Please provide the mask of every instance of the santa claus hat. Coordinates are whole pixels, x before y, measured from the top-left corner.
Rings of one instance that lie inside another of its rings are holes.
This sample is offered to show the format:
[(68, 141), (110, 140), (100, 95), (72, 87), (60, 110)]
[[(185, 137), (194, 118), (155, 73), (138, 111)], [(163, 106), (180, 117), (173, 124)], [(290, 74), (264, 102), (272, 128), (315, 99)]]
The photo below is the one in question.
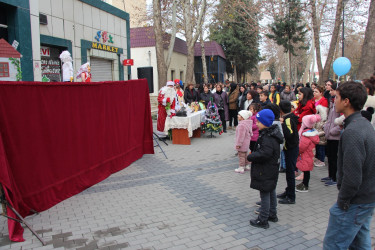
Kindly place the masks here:
[(238, 114), (246, 120), (252, 116), (252, 112), (250, 111), (244, 110), (240, 110)]
[(166, 84), (166, 86), (174, 86), (174, 82), (172, 81), (168, 81)]

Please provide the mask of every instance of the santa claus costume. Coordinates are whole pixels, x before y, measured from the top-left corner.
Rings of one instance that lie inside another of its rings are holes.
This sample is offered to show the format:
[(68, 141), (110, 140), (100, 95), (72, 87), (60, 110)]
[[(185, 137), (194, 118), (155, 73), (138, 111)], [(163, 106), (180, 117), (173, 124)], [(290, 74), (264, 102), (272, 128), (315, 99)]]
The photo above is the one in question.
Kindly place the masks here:
[(175, 114), (176, 96), (176, 92), (174, 88), (174, 82), (168, 80), (167, 85), (160, 89), (158, 97), (158, 113), (157, 126), (157, 130), (156, 134), (160, 137), (165, 137), (168, 135), (166, 131), (164, 133), (165, 123), (167, 116), (172, 116)]

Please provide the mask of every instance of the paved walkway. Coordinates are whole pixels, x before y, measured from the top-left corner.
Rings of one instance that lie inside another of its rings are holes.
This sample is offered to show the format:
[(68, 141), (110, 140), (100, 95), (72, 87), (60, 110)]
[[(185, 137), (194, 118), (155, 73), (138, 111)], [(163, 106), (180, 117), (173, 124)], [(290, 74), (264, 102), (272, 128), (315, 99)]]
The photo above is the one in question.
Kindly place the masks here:
[[(162, 146), (169, 159), (165, 159), (159, 148), (155, 148), (155, 155), (147, 155), (127, 168), (111, 176), (100, 183), (38, 215), (26, 218), (48, 243), (45, 247), (26, 229), (24, 235), (26, 241), (21, 243), (9, 242), (6, 220), (0, 217), (0, 249), (158, 249), (321, 249), (328, 218), (328, 210), (336, 199), (337, 191), (336, 187), (325, 187), (319, 180), (327, 175), (327, 167), (315, 168), (311, 176), (309, 193), (297, 193), (297, 203), (293, 205), (278, 205), (279, 222), (270, 224), (270, 228), (266, 230), (249, 227), (249, 219), (255, 218), (255, 202), (259, 200), (259, 193), (249, 188), (249, 172), (242, 174), (233, 173), (239, 162), (234, 155), (234, 130), (215, 138), (200, 138), (192, 139), (192, 145), (187, 146), (177, 145)], [(277, 192), (283, 191), (286, 183), (284, 174), (280, 174)], [(375, 243), (375, 222), (373, 218), (372, 230), (373, 246)]]

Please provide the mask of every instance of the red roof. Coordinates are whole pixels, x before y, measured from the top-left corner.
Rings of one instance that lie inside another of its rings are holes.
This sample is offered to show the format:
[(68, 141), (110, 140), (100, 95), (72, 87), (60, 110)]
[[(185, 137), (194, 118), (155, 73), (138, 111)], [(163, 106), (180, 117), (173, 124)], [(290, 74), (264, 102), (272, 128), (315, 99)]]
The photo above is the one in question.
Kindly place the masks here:
[[(154, 31), (153, 27), (140, 27), (138, 28), (131, 28), (130, 31), (130, 42), (131, 48), (152, 47), (156, 46)], [(176, 37), (174, 47), (174, 52), (176, 52), (187, 55), (187, 49), (186, 42), (181, 39)], [(169, 44), (170, 38), (170, 34), (165, 33), (163, 37), (164, 44), (164, 48), (167, 49)]]
[(13, 47), (4, 39), (0, 39), (0, 57), (4, 57), (8, 58), (12, 57), (13, 58), (20, 58), (21, 56), (21, 54)]
[[(224, 52), (222, 48), (217, 42), (213, 41), (206, 41), (208, 42), (204, 42), (205, 48), (205, 52), (206, 56), (219, 56), (225, 59), (226, 59)], [(202, 55), (201, 50), (201, 46), (200, 42), (197, 42), (195, 45), (195, 56), (200, 56)]]

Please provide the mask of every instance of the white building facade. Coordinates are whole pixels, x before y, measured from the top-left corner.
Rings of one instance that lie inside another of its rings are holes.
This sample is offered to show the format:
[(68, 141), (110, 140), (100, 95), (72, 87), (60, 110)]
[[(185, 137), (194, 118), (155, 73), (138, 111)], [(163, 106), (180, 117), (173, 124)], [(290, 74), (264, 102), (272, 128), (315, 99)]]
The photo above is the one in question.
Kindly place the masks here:
[(131, 79), (130, 68), (122, 66), (122, 60), (130, 58), (130, 40), (129, 14), (100, 0), (36, 0), (22, 1), (0, 0), (3, 7), (0, 14), (6, 14), (8, 22), (2, 25), (7, 26), (7, 31), (1, 30), (0, 35), (11, 44), (15, 40), (19, 42), (18, 50), (22, 55), (21, 61), (23, 74), (23, 80), (32, 81), (41, 81), (44, 75), (52, 81), (62, 81), (61, 63), (58, 56), (62, 51), (67, 50), (72, 54), (74, 72), (76, 73), (80, 66), (90, 61), (92, 74), (92, 81), (110, 81)]

